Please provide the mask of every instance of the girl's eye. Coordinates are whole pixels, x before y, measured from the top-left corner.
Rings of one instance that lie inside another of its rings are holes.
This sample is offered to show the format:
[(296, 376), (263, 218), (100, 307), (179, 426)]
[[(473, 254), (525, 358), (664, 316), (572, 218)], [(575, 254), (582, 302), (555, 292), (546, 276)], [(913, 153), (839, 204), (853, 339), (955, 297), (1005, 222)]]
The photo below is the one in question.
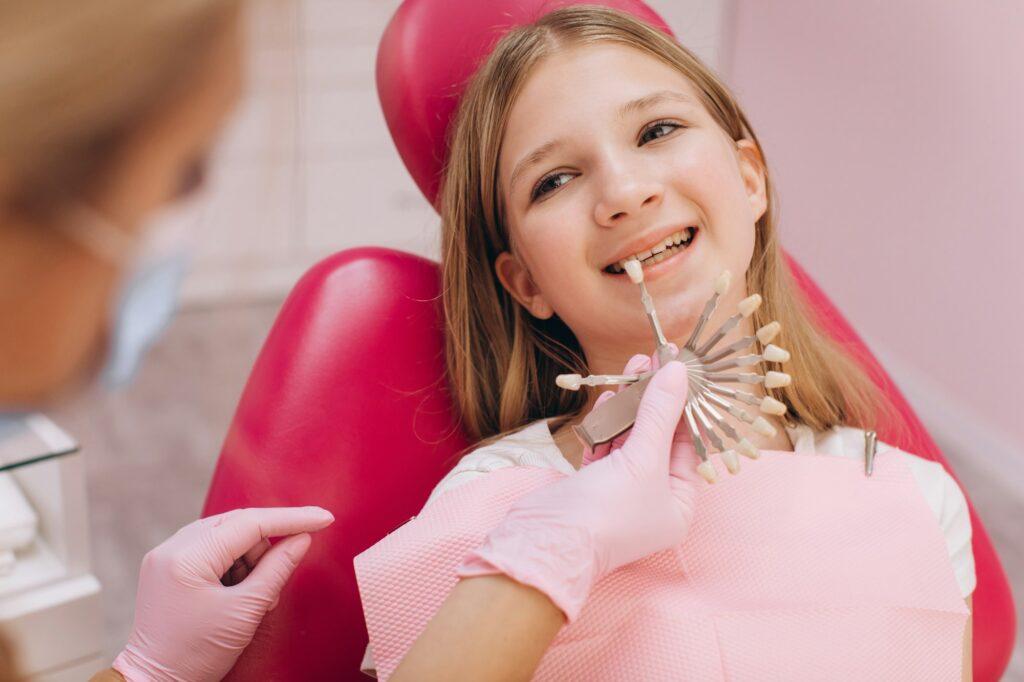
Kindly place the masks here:
[(565, 184), (574, 176), (570, 173), (566, 172), (558, 172), (546, 176), (540, 180), (534, 188), (531, 194), (531, 201), (536, 200)]
[(642, 132), (638, 143), (641, 145), (669, 134), (676, 129), (682, 127), (680, 124), (662, 121), (654, 123), (648, 127)]

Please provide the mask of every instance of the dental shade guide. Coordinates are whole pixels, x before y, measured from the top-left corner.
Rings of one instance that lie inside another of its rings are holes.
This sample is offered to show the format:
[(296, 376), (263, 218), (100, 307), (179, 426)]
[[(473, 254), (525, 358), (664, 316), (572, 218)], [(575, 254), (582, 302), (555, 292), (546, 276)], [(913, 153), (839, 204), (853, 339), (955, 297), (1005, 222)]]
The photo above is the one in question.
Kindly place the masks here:
[[(673, 354), (663, 331), (652, 300), (644, 282), (642, 264), (634, 258), (624, 262), (624, 268), (632, 282), (640, 287), (641, 300), (656, 341), (655, 354), (661, 366), (675, 358), (686, 365), (690, 384), (683, 420), (692, 438), (695, 451), (701, 461), (697, 468), (698, 473), (711, 484), (717, 480), (717, 473), (709, 457), (710, 448), (719, 452), (728, 471), (734, 474), (739, 471), (738, 454), (755, 460), (759, 455), (758, 449), (741, 433), (745, 426), (764, 436), (774, 436), (777, 430), (763, 416), (750, 414), (722, 398), (727, 397), (757, 408), (763, 414), (782, 417), (788, 409), (784, 403), (770, 396), (759, 396), (721, 384), (762, 384), (768, 389), (788, 386), (792, 379), (787, 373), (777, 371), (732, 373), (725, 371), (737, 367), (757, 367), (764, 362), (783, 363), (790, 359), (789, 352), (771, 343), (782, 328), (776, 320), (764, 325), (753, 334), (716, 349), (717, 344), (763, 303), (760, 295), (753, 293), (738, 304), (739, 311), (724, 322), (703, 344), (698, 344), (701, 332), (717, 308), (719, 300), (728, 290), (731, 278), (728, 270), (721, 273), (714, 282), (714, 291), (687, 342), (677, 355)], [(557, 377), (556, 384), (565, 390), (578, 390), (584, 386), (627, 385), (623, 389), (594, 409), (573, 430), (582, 442), (592, 449), (627, 431), (634, 423), (642, 395), (654, 372), (633, 375), (589, 375), (568, 374)], [(756, 343), (762, 346), (762, 352), (736, 356)]]

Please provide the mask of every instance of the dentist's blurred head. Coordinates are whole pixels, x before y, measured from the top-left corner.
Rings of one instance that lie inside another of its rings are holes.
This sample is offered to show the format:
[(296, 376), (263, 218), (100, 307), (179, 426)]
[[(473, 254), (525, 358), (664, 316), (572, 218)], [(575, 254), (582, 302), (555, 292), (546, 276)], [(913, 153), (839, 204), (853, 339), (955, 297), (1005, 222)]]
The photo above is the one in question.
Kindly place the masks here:
[(149, 250), (145, 222), (157, 209), (194, 191), (203, 181), (206, 160), (226, 118), (238, 100), (242, 82), (241, 0), (8, 0), (0, 4), (0, 411), (40, 403), (92, 376), (104, 365), (115, 380), (129, 374), (154, 331), (174, 289), (174, 277), (165, 261), (139, 270), (139, 258)]

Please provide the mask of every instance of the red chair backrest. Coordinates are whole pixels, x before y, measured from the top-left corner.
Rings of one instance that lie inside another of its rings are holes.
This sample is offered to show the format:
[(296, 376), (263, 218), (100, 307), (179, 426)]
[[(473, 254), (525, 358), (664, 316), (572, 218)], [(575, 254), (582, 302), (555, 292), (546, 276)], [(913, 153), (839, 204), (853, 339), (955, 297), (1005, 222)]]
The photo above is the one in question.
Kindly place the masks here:
[[(237, 507), (320, 504), (336, 515), (336, 524), (318, 534), (309, 553), (233, 671), (234, 679), (364, 679), (357, 669), (367, 640), (351, 559), (418, 512), (432, 488), (467, 445), (445, 386), (442, 319), (436, 263), (392, 250), (368, 248), (342, 252), (316, 265), (296, 286), (283, 307), (253, 368), (223, 449), (203, 513), (209, 515)], [(406, 0), (383, 36), (378, 57), (378, 85), (388, 124), (406, 164), (426, 196), (434, 202), (445, 155), (445, 130), (463, 85), (496, 40), (508, 27), (528, 22), (557, 7), (576, 3), (569, 0)], [(1007, 582), (984, 528), (972, 509), (978, 587), (974, 595), (974, 668), (976, 680), (997, 680), (1012, 653), (1015, 616)], [(907, 430), (903, 439), (882, 431), (880, 439), (948, 466), (909, 405), (854, 331), (803, 270), (790, 258), (789, 267), (827, 330), (853, 353), (892, 399)], [(669, 32), (659, 17), (639, 1), (614, 0), (601, 3), (631, 12)]]

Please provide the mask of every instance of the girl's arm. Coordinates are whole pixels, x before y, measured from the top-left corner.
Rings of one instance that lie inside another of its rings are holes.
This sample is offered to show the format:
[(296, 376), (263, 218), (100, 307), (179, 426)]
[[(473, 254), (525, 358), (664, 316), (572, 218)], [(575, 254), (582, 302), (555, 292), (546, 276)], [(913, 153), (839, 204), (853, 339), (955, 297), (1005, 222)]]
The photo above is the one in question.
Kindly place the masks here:
[(656, 373), (642, 396), (634, 427), (616, 448), (574, 473), (520, 497), (482, 545), (468, 555), (456, 572), (462, 577), (396, 669), (394, 680), (529, 680), (564, 622), (577, 618), (594, 582), (617, 568), (683, 542), (696, 508), (697, 457), (691, 441), (676, 435), (687, 393), (687, 374), (683, 363), (671, 361)]
[(965, 627), (963, 639), (963, 648), (962, 681), (969, 682), (973, 679), (973, 660), (972, 653), (973, 627), (973, 594), (966, 598), (966, 603), (970, 613)]
[(391, 679), (397, 682), (403, 681), (469, 679), (482, 681), (491, 680), (529, 680), (547, 649), (565, 621), (564, 613), (542, 592), (514, 581), (502, 574), (463, 579), (459, 582), (401, 663)]

